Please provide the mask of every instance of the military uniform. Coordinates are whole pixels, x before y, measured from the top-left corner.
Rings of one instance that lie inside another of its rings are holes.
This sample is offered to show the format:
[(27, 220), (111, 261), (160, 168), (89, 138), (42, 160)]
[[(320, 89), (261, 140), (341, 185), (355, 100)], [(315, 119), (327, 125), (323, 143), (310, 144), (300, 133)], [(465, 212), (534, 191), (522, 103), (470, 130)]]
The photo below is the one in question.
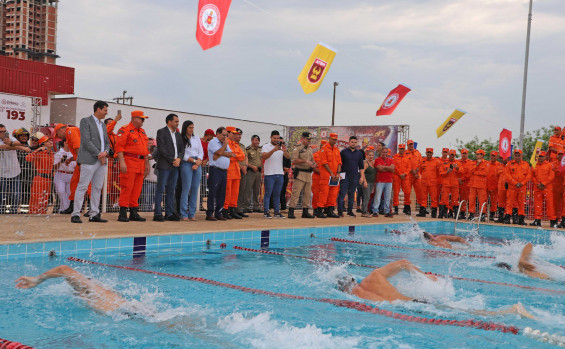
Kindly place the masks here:
[[(312, 183), (312, 168), (306, 164), (295, 164), (293, 173), (294, 179), (292, 188), (292, 192), (289, 204), (289, 208), (294, 209), (298, 202), (301, 191), (303, 191), (302, 206), (306, 210), (311, 207)], [(309, 146), (300, 145), (293, 150), (291, 157), (291, 161), (293, 162), (298, 159), (314, 162), (312, 150)]]
[(259, 200), (261, 185), (261, 170), (262, 166), (261, 153), (262, 149), (261, 146), (255, 147), (251, 145), (244, 149), (248, 159), (248, 164), (255, 166), (259, 169), (255, 173), (249, 166), (245, 178), (245, 187), (243, 195), (243, 202), (242, 207), (245, 209), (249, 209), (251, 205), (251, 201), (253, 201), (253, 211), (261, 211), (261, 204)]

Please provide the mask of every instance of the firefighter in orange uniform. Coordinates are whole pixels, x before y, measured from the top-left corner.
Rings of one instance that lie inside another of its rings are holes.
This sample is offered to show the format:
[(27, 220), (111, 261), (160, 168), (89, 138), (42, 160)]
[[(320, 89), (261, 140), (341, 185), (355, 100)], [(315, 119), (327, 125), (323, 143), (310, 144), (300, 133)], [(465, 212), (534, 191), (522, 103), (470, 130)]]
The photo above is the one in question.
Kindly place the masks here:
[(503, 224), (510, 224), (510, 220), (512, 209), (515, 205), (518, 209), (518, 221), (513, 220), (512, 224), (526, 225), (525, 221), (525, 207), (526, 185), (531, 178), (530, 164), (522, 160), (522, 152), (519, 148), (514, 151), (514, 160), (508, 163), (505, 170), (505, 177), (508, 184), (506, 212)]
[[(470, 170), (471, 175), (470, 182), (469, 205), (469, 215), (468, 219), (471, 220), (474, 218), (477, 208), (476, 201), (478, 197), (479, 210), (487, 201), (487, 185), (488, 163), (484, 160), (485, 150), (479, 149), (475, 152), (477, 160), (473, 162), (474, 166)], [(481, 217), (478, 218), (482, 221), (485, 221), (485, 213), (481, 211)]]
[(553, 192), (554, 200), (553, 198), (554, 206), (554, 211), (558, 218), (563, 209), (562, 204), (564, 192), (564, 174), (560, 169), (563, 156), (563, 151), (559, 151), (556, 159), (551, 160), (553, 167), (555, 176), (553, 184)]
[[(120, 128), (117, 134), (117, 141), (115, 145), (117, 157), (119, 161), (121, 190), (119, 198), (119, 204), (120, 208), (118, 221), (122, 222), (135, 221), (145, 221), (146, 219), (138, 215), (138, 208), (139, 204), (138, 200), (141, 193), (144, 177), (149, 173), (148, 155), (149, 151), (147, 146), (148, 138), (145, 132), (141, 127), (147, 118), (142, 111), (133, 111), (130, 123)], [(130, 215), (128, 219), (128, 207), (130, 212)]]
[(111, 205), (117, 203), (119, 195), (119, 163), (116, 158), (115, 151), (115, 145), (117, 141), (117, 136), (114, 132), (115, 127), (118, 121), (120, 121), (122, 117), (121, 113), (119, 113), (114, 119), (108, 118), (104, 120), (106, 127), (111, 149), (112, 151), (108, 153), (108, 171), (107, 188), (108, 198)]
[[(441, 165), (449, 161), (448, 154), (449, 156), (449, 148), (442, 148), (442, 153), (440, 158), (438, 159), (440, 164), (439, 163), (441, 169)], [(439, 201), (441, 201), (442, 186), (442, 182), (443, 178), (439, 175), (439, 168), (438, 170), (438, 189), (437, 189)], [(439, 217), (442, 218), (444, 217)]]
[[(56, 136), (67, 142), (69, 149), (73, 156), (66, 159), (65, 163), (67, 166), (70, 162), (78, 160), (78, 151), (80, 147), (80, 130), (78, 127), (70, 126), (63, 124), (57, 124), (54, 130)], [(60, 213), (63, 214), (71, 214), (73, 210), (74, 198), (80, 177), (80, 164), (77, 163), (70, 182), (70, 204), (68, 208)], [(87, 193), (90, 195), (90, 190), (91, 186), (89, 185)]]
[(460, 168), (459, 163), (456, 159), (456, 151), (452, 149), (453, 150), (449, 150), (449, 160), (442, 163), (442, 164), (439, 170), (439, 175), (442, 180), (442, 189), (440, 205), (440, 213), (439, 218), (454, 218), (454, 212), (459, 203), (459, 186)]
[[(511, 159), (510, 158), (504, 159), (501, 158), (502, 171), (499, 177), (498, 185), (497, 190), (498, 188), (498, 200), (499, 214), (496, 223), (503, 223), (505, 214), (504, 213), (506, 209), (507, 197), (508, 184), (506, 178), (506, 167), (508, 163)], [(517, 215), (517, 210), (516, 213)]]
[[(460, 172), (459, 189), (460, 201), (465, 200), (469, 205), (470, 183), (471, 173), (471, 169), (475, 166), (474, 162), (468, 158), (468, 149), (460, 149), (461, 157), (459, 161)], [(464, 204), (461, 206), (460, 219), (466, 219), (467, 205)]]
[(503, 165), (497, 161), (498, 156), (498, 152), (494, 151), (491, 151), (490, 156), (490, 162), (488, 163), (487, 176), (487, 197), (490, 201), (490, 208), (489, 221), (494, 221), (494, 217), (498, 208), (499, 217), (504, 215), (504, 211), (503, 207), (498, 207), (498, 186), (499, 178), (501, 174), (504, 170), (504, 165)]
[(441, 163), (439, 159), (433, 157), (433, 148), (426, 148), (426, 157), (422, 159), (420, 167), (421, 177), (421, 188), (422, 192), (420, 196), (421, 200), (419, 201), (420, 207), (419, 217), (425, 217), (428, 200), (428, 194), (431, 199), (431, 217), (436, 219), (439, 202), (438, 184), (439, 178), (439, 168), (441, 167)]
[(318, 209), (324, 208), (324, 214), (332, 218), (340, 218), (334, 211), (337, 202), (337, 198), (339, 191), (339, 185), (331, 186), (329, 184), (330, 178), (334, 181), (339, 181), (342, 162), (340, 151), (336, 144), (339, 136), (335, 133), (330, 133), (328, 142), (320, 151), (320, 188), (318, 204)]
[[(410, 186), (414, 189), (416, 196), (416, 202), (419, 203), (423, 202), (422, 193), (421, 175), (420, 168), (423, 158), (419, 150), (415, 149), (413, 140), (408, 140), (406, 153), (411, 159), (411, 163)], [(422, 209), (420, 209), (420, 214), (422, 213)]]
[(553, 160), (557, 158), (559, 152), (563, 152), (565, 143), (563, 134), (562, 133), (561, 127), (555, 125), (554, 130), (554, 135), (551, 136), (549, 140), (548, 147), (548, 151), (549, 159), (547, 160)]
[(327, 218), (322, 209), (323, 207), (318, 206), (319, 202), (320, 184), (320, 163), (321, 149), (327, 144), (327, 140), (321, 140), (320, 149), (313, 154), (314, 161), (317, 166), (313, 168), (312, 181), (312, 205), (314, 212), (314, 216), (318, 218)]
[(223, 216), (228, 219), (242, 219), (243, 217), (236, 212), (239, 193), (239, 189), (241, 177), (241, 170), (239, 162), (245, 160), (245, 153), (240, 148), (238, 140), (236, 140), (237, 128), (235, 127), (229, 126), (225, 128), (228, 132), (228, 145), (234, 155), (234, 156), (230, 158), (230, 164), (227, 171), (227, 178), (225, 202), (223, 209)]
[(393, 174), (393, 203), (395, 214), (398, 214), (399, 198), (399, 194), (401, 187), (404, 194), (404, 206), (403, 213), (410, 215), (411, 213), (411, 201), (410, 197), (411, 191), (411, 174), (412, 166), (411, 157), (406, 154), (406, 144), (398, 144), (398, 153), (393, 156), (393, 161), (395, 166)]
[(529, 226), (541, 226), (541, 220), (543, 217), (543, 204), (545, 200), (546, 211), (546, 215), (549, 219), (551, 228), (557, 227), (557, 217), (554, 210), (553, 199), (553, 184), (555, 176), (552, 163), (550, 161), (546, 161), (547, 153), (544, 151), (540, 151), (535, 169), (532, 170), (532, 176), (534, 187), (534, 201), (535, 205), (534, 216), (534, 220)]
[(26, 161), (33, 163), (34, 168), (36, 172), (32, 182), (29, 209), (29, 214), (46, 214), (48, 205), (49, 197), (51, 193), (51, 189), (54, 160), (53, 143), (51, 139), (47, 136), (44, 136), (38, 140), (40, 147), (26, 156)]

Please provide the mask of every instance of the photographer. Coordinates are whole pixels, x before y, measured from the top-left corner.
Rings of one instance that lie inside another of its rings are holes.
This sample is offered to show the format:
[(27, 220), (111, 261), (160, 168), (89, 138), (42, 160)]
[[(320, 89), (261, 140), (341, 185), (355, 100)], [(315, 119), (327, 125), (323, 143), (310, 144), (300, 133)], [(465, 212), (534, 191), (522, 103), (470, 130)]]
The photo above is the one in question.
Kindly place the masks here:
[(17, 213), (20, 201), (20, 175), (21, 171), (16, 152), (22, 145), (14, 138), (10, 137), (9, 133), (4, 125), (0, 124), (0, 214), (6, 213), (6, 206), (10, 204), (10, 213)]
[(76, 161), (72, 161), (67, 164), (65, 160), (72, 158), (73, 156), (66, 141), (61, 141), (58, 143), (59, 151), (54, 155), (53, 168), (55, 172), (53, 181), (59, 200), (59, 213), (69, 208), (70, 202), (69, 196), (71, 191), (70, 186), (71, 179), (76, 165)]

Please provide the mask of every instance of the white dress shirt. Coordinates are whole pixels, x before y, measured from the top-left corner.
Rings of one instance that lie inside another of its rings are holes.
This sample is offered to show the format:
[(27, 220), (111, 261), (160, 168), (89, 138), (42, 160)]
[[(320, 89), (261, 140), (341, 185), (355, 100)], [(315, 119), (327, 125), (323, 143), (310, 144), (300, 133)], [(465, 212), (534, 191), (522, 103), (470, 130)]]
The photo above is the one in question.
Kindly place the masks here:
[(200, 159), (202, 160), (204, 156), (202, 145), (202, 144), (199, 137), (194, 134), (193, 135), (190, 139), (191, 145), (189, 146), (187, 145), (185, 149), (184, 161), (188, 161), (189, 158), (195, 158)]
[(169, 131), (172, 138), (173, 143), (175, 151), (174, 159), (177, 159), (178, 157), (178, 150), (176, 141), (176, 137), (175, 136), (176, 130), (174, 131), (170, 131), (172, 130), (168, 127), (167, 127)]
[(100, 120), (93, 115), (92, 116), (97, 126), (100, 138), (101, 143), (100, 152), (101, 153), (105, 151), (104, 142), (104, 138), (103, 127), (105, 127), (105, 126), (102, 120)]

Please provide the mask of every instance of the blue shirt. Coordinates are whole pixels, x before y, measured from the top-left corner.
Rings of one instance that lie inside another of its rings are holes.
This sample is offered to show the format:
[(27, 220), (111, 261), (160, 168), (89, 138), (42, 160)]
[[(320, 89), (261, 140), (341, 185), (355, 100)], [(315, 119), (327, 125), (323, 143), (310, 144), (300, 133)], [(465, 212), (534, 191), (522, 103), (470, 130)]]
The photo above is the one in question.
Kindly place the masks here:
[(342, 161), (341, 172), (345, 172), (345, 173), (350, 175), (359, 173), (359, 169), (360, 170), (364, 168), (363, 158), (363, 154), (360, 150), (356, 149), (353, 152), (349, 147), (344, 149), (340, 151)]
[[(208, 149), (209, 166), (214, 166), (223, 169), (227, 170), (230, 164), (230, 158), (223, 156), (218, 157), (218, 159), (214, 160), (214, 153), (223, 147), (223, 145), (216, 137), (209, 142)], [(228, 152), (232, 152), (228, 144), (225, 151)]]

